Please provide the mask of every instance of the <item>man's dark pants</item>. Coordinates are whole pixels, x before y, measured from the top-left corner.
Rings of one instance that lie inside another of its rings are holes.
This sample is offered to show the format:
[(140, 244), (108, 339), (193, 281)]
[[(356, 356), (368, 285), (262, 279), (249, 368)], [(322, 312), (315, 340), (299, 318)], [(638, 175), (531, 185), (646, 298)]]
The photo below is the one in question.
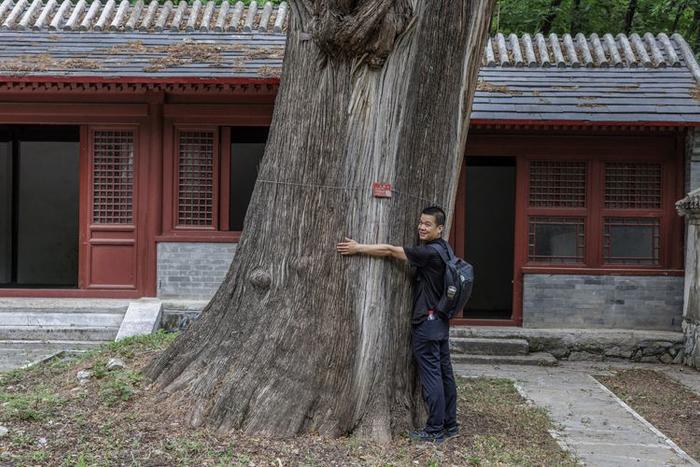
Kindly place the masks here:
[(456, 387), (450, 359), (449, 346), (449, 323), (441, 319), (431, 319), (413, 327), (413, 349), (417, 364), (424, 397), (428, 409), (429, 415), (425, 430), (430, 433), (436, 433), (456, 425)]

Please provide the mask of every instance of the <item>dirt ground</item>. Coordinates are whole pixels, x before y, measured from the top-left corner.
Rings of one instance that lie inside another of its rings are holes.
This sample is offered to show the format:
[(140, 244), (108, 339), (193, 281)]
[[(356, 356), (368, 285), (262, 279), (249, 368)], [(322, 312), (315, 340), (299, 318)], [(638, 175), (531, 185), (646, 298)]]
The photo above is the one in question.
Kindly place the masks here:
[(671, 439), (692, 457), (696, 459), (700, 458), (700, 397), (686, 387), (657, 371), (640, 369), (626, 369), (616, 371), (614, 376), (597, 376), (596, 378), (659, 430)]
[[(182, 424), (177, 413), (167, 411), (158, 403), (156, 391), (149, 391), (140, 371), (146, 363), (172, 340), (172, 335), (157, 334), (146, 338), (128, 339), (82, 357), (78, 360), (58, 360), (28, 369), (0, 374), (0, 424), (10, 431), (0, 438), (0, 465), (159, 465), (245, 465), (256, 466), (321, 465), (325, 466), (340, 465), (575, 465), (574, 460), (558, 446), (548, 432), (551, 427), (547, 414), (524, 401), (508, 380), (482, 378), (459, 381), (459, 418), (461, 435), (440, 445), (411, 442), (404, 436), (387, 445), (350, 437), (331, 439), (311, 435), (289, 439), (280, 439), (250, 436), (239, 432), (218, 434), (206, 429), (193, 429)], [(125, 368), (107, 371), (107, 362), (114, 357), (123, 359)], [(91, 370), (92, 376), (82, 385), (76, 377), (79, 370)]]

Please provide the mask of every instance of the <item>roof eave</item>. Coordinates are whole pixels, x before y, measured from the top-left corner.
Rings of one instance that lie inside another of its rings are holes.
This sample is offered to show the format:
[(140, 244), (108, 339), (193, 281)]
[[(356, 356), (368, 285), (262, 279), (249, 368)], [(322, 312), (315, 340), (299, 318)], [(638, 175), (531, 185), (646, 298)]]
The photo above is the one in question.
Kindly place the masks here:
[(89, 75), (53, 76), (49, 75), (43, 75), (39, 76), (33, 75), (26, 76), (14, 75), (0, 75), (0, 83), (68, 83), (101, 84), (105, 83), (112, 84), (214, 84), (241, 85), (245, 84), (268, 85), (278, 85), (280, 81), (280, 77), (240, 77), (210, 78), (206, 77), (198, 78), (194, 78), (190, 76), (183, 77), (173, 76), (164, 77), (152, 76), (131, 76), (127, 77), (113, 76), (108, 77)]
[(573, 120), (537, 119), (491, 119), (478, 118), (474, 119), (470, 119), (470, 125), (500, 125), (523, 126), (564, 126), (579, 127), (583, 126), (594, 127), (602, 126), (639, 127), (700, 127), (700, 122), (688, 122), (666, 121), (661, 120), (657, 121), (628, 121), (622, 121), (612, 118), (609, 120)]

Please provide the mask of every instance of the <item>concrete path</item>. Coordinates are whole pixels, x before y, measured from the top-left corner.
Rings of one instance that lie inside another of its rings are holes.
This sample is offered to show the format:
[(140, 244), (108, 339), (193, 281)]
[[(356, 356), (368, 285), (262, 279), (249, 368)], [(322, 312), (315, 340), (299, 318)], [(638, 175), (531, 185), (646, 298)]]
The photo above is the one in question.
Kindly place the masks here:
[[(700, 465), (595, 380), (591, 374), (604, 374), (609, 365), (605, 363), (561, 362), (559, 367), (498, 366), (484, 365), (454, 365), (455, 373), (465, 377), (477, 377), (482, 376), (512, 379), (525, 398), (548, 411), (555, 425), (555, 436), (560, 444), (573, 453), (583, 464), (593, 466), (655, 466)], [(644, 368), (663, 369), (663, 365), (645, 365)]]

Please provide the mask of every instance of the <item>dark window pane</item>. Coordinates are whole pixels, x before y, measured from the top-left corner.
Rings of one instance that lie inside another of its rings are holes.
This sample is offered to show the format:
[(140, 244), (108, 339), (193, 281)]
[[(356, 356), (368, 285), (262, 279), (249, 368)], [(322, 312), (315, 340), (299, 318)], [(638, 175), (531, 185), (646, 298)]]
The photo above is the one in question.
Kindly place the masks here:
[(621, 264), (659, 265), (659, 220), (655, 218), (606, 218), (604, 230), (604, 258), (606, 263)]
[(21, 285), (77, 286), (78, 266), (79, 143), (50, 141), (37, 142), (19, 141), (19, 178), (17, 224), (17, 283)]
[(0, 284), (5, 284), (11, 282), (12, 260), (12, 175), (13, 171), (12, 160), (12, 143), (9, 141), (3, 141), (2, 135), (0, 135)]
[(530, 219), (529, 236), (529, 260), (560, 263), (578, 263), (583, 262), (584, 252), (584, 222), (582, 218), (543, 217), (534, 217)]
[(259, 166), (263, 156), (268, 134), (268, 127), (236, 127), (231, 129), (230, 197), (229, 212), (229, 228), (233, 231), (241, 231), (246, 213), (257, 177)]

